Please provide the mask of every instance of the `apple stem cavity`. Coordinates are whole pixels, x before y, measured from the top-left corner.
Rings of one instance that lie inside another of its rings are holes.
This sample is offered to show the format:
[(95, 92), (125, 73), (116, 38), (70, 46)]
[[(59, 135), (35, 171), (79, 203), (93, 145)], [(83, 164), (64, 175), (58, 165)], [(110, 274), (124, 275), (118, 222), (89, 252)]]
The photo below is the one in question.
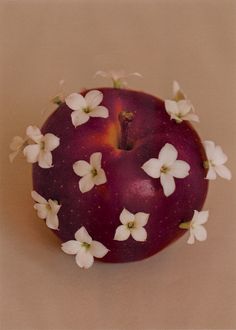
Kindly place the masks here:
[(133, 112), (126, 111), (122, 111), (119, 115), (120, 128), (121, 128), (120, 134), (119, 145), (119, 149), (126, 150), (130, 150), (133, 148), (133, 144), (129, 139), (129, 129), (130, 125), (134, 118), (134, 116)]

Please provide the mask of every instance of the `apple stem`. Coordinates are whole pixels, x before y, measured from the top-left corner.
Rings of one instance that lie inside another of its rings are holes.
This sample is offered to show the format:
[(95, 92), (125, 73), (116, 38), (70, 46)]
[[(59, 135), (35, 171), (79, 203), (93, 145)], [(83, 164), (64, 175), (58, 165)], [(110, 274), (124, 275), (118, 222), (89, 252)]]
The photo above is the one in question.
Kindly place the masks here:
[(119, 115), (119, 119), (121, 130), (121, 132), (119, 142), (119, 149), (125, 150), (129, 150), (132, 149), (132, 145), (130, 144), (129, 137), (129, 127), (134, 118), (134, 114), (131, 112), (126, 111), (122, 111)]

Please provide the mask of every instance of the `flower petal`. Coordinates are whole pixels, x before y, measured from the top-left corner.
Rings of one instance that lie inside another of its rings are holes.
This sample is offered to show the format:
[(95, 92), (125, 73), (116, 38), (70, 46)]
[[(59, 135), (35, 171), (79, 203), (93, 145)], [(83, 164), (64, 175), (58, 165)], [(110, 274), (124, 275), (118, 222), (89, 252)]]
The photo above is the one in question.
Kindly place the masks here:
[(66, 242), (61, 245), (61, 249), (64, 250), (62, 251), (68, 254), (73, 254), (71, 255), (77, 254), (81, 247), (81, 245), (78, 241), (72, 240)]
[(45, 143), (44, 147), (45, 151), (51, 151), (58, 147), (60, 143), (60, 139), (56, 136), (54, 134), (48, 133), (43, 137), (43, 142)]
[(82, 109), (87, 107), (87, 106), (86, 102), (84, 98), (81, 94), (75, 93), (73, 93), (71, 94), (65, 98), (65, 102), (68, 107), (73, 110), (82, 110)]
[(97, 174), (97, 175), (93, 177), (93, 181), (95, 185), (100, 185), (106, 183), (107, 181), (106, 175), (104, 170), (102, 169), (100, 169)]
[(211, 180), (215, 180), (216, 178), (216, 174), (215, 167), (214, 169), (211, 165), (210, 168), (208, 170), (207, 174), (206, 179)]
[(188, 113), (185, 117), (184, 115), (184, 120), (196, 122), (200, 122), (199, 117), (195, 114), (191, 114), (193, 113), (189, 114)]
[(135, 224), (139, 227), (145, 226), (147, 224), (150, 214), (142, 212), (139, 212), (135, 214)]
[(73, 169), (75, 173), (79, 176), (84, 176), (90, 173), (91, 173), (92, 169), (92, 167), (87, 161), (81, 160), (76, 162), (73, 165)]
[(79, 187), (81, 192), (84, 193), (89, 191), (94, 187), (94, 183), (92, 174), (90, 173), (82, 177), (79, 181)]
[(217, 165), (219, 166), (215, 166), (215, 170), (218, 175), (223, 178), (229, 180), (231, 180), (232, 176), (231, 171), (224, 165)]
[(215, 165), (221, 165), (225, 163), (228, 159), (227, 155), (225, 154), (220, 146), (216, 146), (215, 148), (215, 152), (213, 161)]
[(39, 194), (35, 191), (32, 191), (31, 194), (31, 196), (34, 200), (35, 201), (41, 204), (46, 204), (48, 203), (46, 199), (44, 198)]
[(48, 212), (46, 219), (46, 223), (47, 227), (52, 228), (50, 229), (58, 230), (59, 222), (58, 215), (53, 212)]
[(16, 150), (18, 151), (11, 152), (9, 155), (9, 161), (12, 163), (13, 162), (15, 158), (18, 154), (20, 150)]
[(201, 225), (196, 226), (194, 229), (193, 228), (195, 237), (198, 241), (203, 241), (207, 239), (207, 232), (205, 228)]
[(153, 158), (151, 158), (151, 159), (144, 163), (142, 167), (141, 167), (147, 174), (153, 178), (159, 178), (161, 173), (160, 170), (163, 164), (162, 163), (159, 159)]
[(102, 92), (101, 92), (97, 90), (90, 90), (85, 96), (85, 100), (88, 108), (93, 109), (95, 108), (102, 102), (103, 96)]
[(76, 127), (85, 123), (89, 120), (89, 115), (86, 113), (82, 111), (81, 111), (77, 110), (79, 111), (74, 111), (71, 113), (71, 117), (73, 125)]
[(47, 207), (47, 204), (42, 204), (36, 203), (35, 205), (34, 203), (34, 208), (37, 212), (38, 217), (41, 219), (46, 219), (47, 216), (49, 211)]
[(18, 151), (23, 145), (25, 141), (22, 137), (18, 136), (17, 136), (13, 137), (13, 138), (10, 144), (10, 149), (13, 151)]
[(102, 154), (101, 152), (97, 152), (93, 153), (90, 157), (90, 164), (92, 167), (93, 168), (97, 170), (99, 170), (101, 168), (101, 164)]
[(142, 227), (138, 228), (136, 228), (131, 230), (131, 236), (132, 236), (134, 240), (139, 241), (141, 242), (146, 241), (147, 237), (147, 233), (145, 229)]
[(91, 236), (88, 233), (85, 227), (83, 225), (75, 234), (75, 236), (76, 240), (82, 243), (86, 243), (91, 244), (92, 240)]
[(41, 150), (39, 154), (38, 161), (39, 166), (42, 168), (51, 168), (52, 166), (52, 155), (50, 151), (47, 151)]
[(101, 258), (105, 256), (109, 251), (103, 244), (97, 241), (92, 241), (91, 246), (90, 244), (90, 248), (89, 250), (92, 255), (97, 258)]
[(171, 165), (176, 161), (178, 154), (177, 150), (176, 149), (172, 144), (166, 143), (162, 148), (159, 153), (159, 160), (161, 161), (162, 165), (170, 166)]
[(192, 229), (190, 229), (190, 234), (189, 238), (187, 242), (189, 244), (194, 244), (195, 240), (194, 234)]
[(209, 211), (202, 211), (198, 212), (196, 209), (194, 212), (193, 220), (192, 218), (192, 223), (199, 225), (201, 225), (207, 222), (209, 215)]
[(160, 181), (164, 191), (164, 195), (167, 197), (171, 195), (175, 190), (175, 182), (173, 176), (169, 174), (166, 174), (162, 173), (160, 179)]
[(124, 225), (119, 225), (121, 226), (118, 226), (115, 233), (114, 240), (121, 241), (127, 240), (129, 238), (130, 234), (130, 230)]
[(209, 160), (213, 160), (215, 156), (215, 143), (212, 141), (207, 141), (209, 140), (203, 142), (203, 143), (206, 153), (208, 161)]
[(93, 110), (89, 112), (89, 116), (92, 117), (96, 117), (107, 118), (109, 115), (108, 109), (106, 107), (102, 106), (97, 106), (97, 107), (93, 109)]
[(168, 114), (171, 115), (169, 114), (173, 114), (177, 115), (179, 113), (179, 109), (176, 101), (170, 100), (165, 100), (165, 108)]
[(177, 102), (178, 107), (180, 115), (185, 117), (191, 110), (192, 109), (192, 105), (190, 101), (188, 100), (181, 100)]
[(170, 174), (173, 176), (177, 178), (184, 178), (189, 175), (190, 167), (190, 166), (187, 162), (180, 160), (176, 160), (172, 166), (171, 167), (169, 173)]
[(177, 81), (173, 81), (173, 96), (174, 100), (178, 101), (182, 99), (186, 99), (186, 95), (184, 93), (181, 89), (179, 83)]
[(90, 252), (82, 248), (83, 249), (80, 249), (76, 256), (76, 263), (77, 263), (79, 267), (87, 269), (91, 267), (92, 266), (94, 262), (94, 258)]
[(132, 222), (136, 219), (135, 218), (134, 214), (133, 214), (126, 209), (124, 208), (121, 213), (120, 215), (120, 219), (121, 223), (125, 225), (126, 224), (130, 222)]
[(57, 201), (50, 199), (48, 201), (49, 207), (50, 205), (51, 211), (52, 213), (57, 214), (59, 211), (61, 207), (61, 205), (59, 205)]
[(30, 144), (23, 149), (23, 153), (26, 158), (27, 162), (32, 163), (34, 163), (38, 161), (38, 159), (40, 152), (40, 146), (37, 144)]
[(43, 136), (41, 133), (40, 129), (36, 126), (28, 126), (26, 130), (26, 135), (34, 141), (34, 142), (39, 143), (41, 140)]

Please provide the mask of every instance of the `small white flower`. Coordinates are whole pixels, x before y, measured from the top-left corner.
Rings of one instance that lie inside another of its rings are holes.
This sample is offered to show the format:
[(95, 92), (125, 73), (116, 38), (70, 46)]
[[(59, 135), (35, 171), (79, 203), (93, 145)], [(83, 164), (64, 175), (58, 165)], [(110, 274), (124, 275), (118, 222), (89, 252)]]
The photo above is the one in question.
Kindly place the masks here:
[(113, 83), (113, 87), (116, 88), (122, 88), (126, 86), (127, 85), (126, 78), (133, 76), (142, 77), (142, 75), (141, 74), (136, 72), (128, 74), (127, 73), (126, 75), (124, 70), (116, 71), (112, 70), (107, 72), (103, 71), (97, 71), (95, 75), (96, 76), (100, 76), (106, 78), (111, 79)]
[(31, 194), (32, 198), (38, 203), (34, 204), (34, 209), (37, 210), (37, 214), (40, 219), (46, 219), (46, 225), (50, 228), (56, 230), (58, 230), (59, 222), (58, 216), (57, 215), (61, 207), (56, 200), (49, 199), (48, 201), (35, 191), (32, 191)]
[(103, 258), (109, 251), (103, 244), (97, 241), (93, 240), (92, 239), (85, 228), (86, 227), (81, 227), (75, 234), (75, 239), (77, 240), (71, 240), (64, 243), (63, 243), (61, 247), (64, 252), (68, 254), (76, 255), (76, 263), (77, 263), (79, 267), (87, 269), (91, 267), (93, 265), (94, 261), (94, 257), (99, 258)]
[(204, 141), (204, 145), (207, 157), (207, 161), (203, 163), (205, 167), (208, 168), (208, 172), (206, 178), (206, 179), (211, 180), (215, 180), (216, 178), (216, 174), (220, 175), (219, 176), (228, 180), (231, 180), (232, 175), (231, 174), (230, 170), (224, 165), (223, 164), (227, 161), (227, 157), (224, 153), (221, 147), (217, 145), (212, 141)]
[(186, 162), (181, 160), (177, 160), (178, 153), (176, 149), (172, 144), (166, 143), (162, 148), (159, 153), (158, 159), (152, 158), (143, 164), (142, 168), (147, 174), (153, 178), (159, 178), (164, 191), (165, 196), (170, 196), (175, 190), (175, 184), (174, 177), (179, 178), (184, 178), (189, 175), (190, 165)]
[(23, 153), (29, 163), (34, 163), (38, 162), (39, 166), (42, 168), (49, 168), (53, 166), (52, 163), (52, 155), (51, 151), (58, 147), (60, 143), (60, 139), (56, 136), (54, 134), (48, 133), (44, 135), (43, 136), (39, 128), (35, 126), (29, 126), (26, 131), (27, 136), (36, 144), (30, 144), (24, 148)]
[(195, 242), (195, 238), (199, 241), (205, 241), (207, 238), (207, 232), (205, 228), (202, 225), (207, 222), (209, 214), (209, 211), (201, 211), (199, 212), (195, 210), (194, 213), (194, 215), (191, 221), (183, 223), (182, 223), (178, 226), (183, 229), (190, 229), (190, 236), (187, 242), (188, 244), (192, 244)]
[(74, 110), (71, 114), (72, 122), (75, 127), (76, 127), (85, 123), (89, 120), (90, 117), (98, 117), (107, 118), (109, 115), (108, 109), (105, 107), (100, 105), (103, 99), (103, 93), (97, 90), (91, 90), (83, 97), (81, 94), (75, 93), (70, 94), (69, 96), (65, 98), (65, 101), (67, 105), (70, 109)]
[(18, 154), (18, 153), (22, 151), (26, 143), (27, 139), (28, 138), (23, 139), (23, 138), (19, 136), (14, 136), (10, 144), (10, 149), (13, 151), (9, 154), (9, 158), (10, 162), (14, 162), (13, 161)]
[(81, 192), (84, 193), (90, 191), (94, 186), (95, 185), (100, 185), (106, 183), (107, 181), (106, 175), (104, 171), (101, 167), (102, 152), (94, 152), (90, 157), (90, 163), (86, 162), (88, 161), (80, 160), (78, 161), (73, 164), (73, 169), (74, 171), (77, 175), (82, 177), (79, 181), (79, 187)]
[(173, 100), (165, 100), (165, 108), (167, 112), (170, 116), (170, 118), (176, 120), (177, 123), (181, 123), (184, 120), (199, 122), (199, 117), (195, 114), (190, 112), (194, 112), (194, 108), (190, 100), (186, 98), (186, 96), (181, 89), (178, 82), (174, 80), (173, 85)]
[(115, 233), (114, 240), (123, 241), (128, 239), (130, 235), (132, 236), (134, 240), (142, 242), (147, 240), (147, 233), (144, 227), (147, 223), (148, 222), (149, 214), (141, 212), (139, 212), (135, 214), (133, 214), (126, 209), (124, 208), (120, 215), (120, 220), (122, 224), (122, 225), (118, 226)]

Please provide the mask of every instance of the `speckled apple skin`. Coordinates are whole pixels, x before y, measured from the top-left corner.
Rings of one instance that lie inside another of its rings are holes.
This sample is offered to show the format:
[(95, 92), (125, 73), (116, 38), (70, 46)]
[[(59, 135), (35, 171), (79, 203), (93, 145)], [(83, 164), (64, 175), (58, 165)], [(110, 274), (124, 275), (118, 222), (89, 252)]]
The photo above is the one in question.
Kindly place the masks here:
[[(122, 89), (100, 88), (104, 96), (102, 104), (110, 110), (108, 119), (100, 118), (92, 118), (86, 123), (75, 128), (71, 121), (71, 109), (65, 104), (60, 105), (56, 111), (48, 118), (42, 128), (43, 134), (52, 133), (60, 138), (60, 145), (52, 152), (53, 158), (53, 167), (49, 169), (40, 168), (37, 163), (33, 165), (33, 188), (46, 199), (56, 199), (62, 206), (58, 214), (59, 218), (59, 231), (54, 231), (63, 242), (74, 239), (74, 234), (81, 226), (85, 227), (94, 240), (100, 241), (110, 250), (104, 258), (99, 260), (106, 262), (128, 262), (144, 259), (156, 253), (183, 235), (186, 231), (179, 228), (179, 224), (192, 218), (194, 210), (201, 210), (207, 194), (208, 182), (205, 178), (206, 172), (203, 166), (203, 161), (207, 159), (204, 150), (198, 135), (188, 122), (177, 123), (166, 113), (163, 101), (145, 93)], [(178, 150), (178, 159), (186, 161), (191, 167), (189, 176), (183, 179), (175, 179), (176, 191), (169, 197), (165, 196), (159, 179), (153, 179), (144, 172), (141, 167), (149, 158), (157, 158), (160, 150), (166, 143), (171, 143)], [(107, 183), (95, 187), (87, 193), (81, 193), (78, 184), (80, 177), (75, 174), (72, 167), (77, 160), (88, 160), (93, 152), (102, 152), (102, 165), (107, 177)], [(117, 227), (121, 225), (119, 217), (124, 207), (133, 213), (144, 212), (151, 214), (145, 228), (147, 232), (147, 240), (143, 242), (135, 241), (131, 236), (125, 241), (114, 241), (114, 235)], [(134, 118), (129, 127), (129, 139), (133, 146), (132, 150), (121, 150), (117, 148), (120, 132), (120, 127), (118, 117), (121, 111), (134, 112)]]

